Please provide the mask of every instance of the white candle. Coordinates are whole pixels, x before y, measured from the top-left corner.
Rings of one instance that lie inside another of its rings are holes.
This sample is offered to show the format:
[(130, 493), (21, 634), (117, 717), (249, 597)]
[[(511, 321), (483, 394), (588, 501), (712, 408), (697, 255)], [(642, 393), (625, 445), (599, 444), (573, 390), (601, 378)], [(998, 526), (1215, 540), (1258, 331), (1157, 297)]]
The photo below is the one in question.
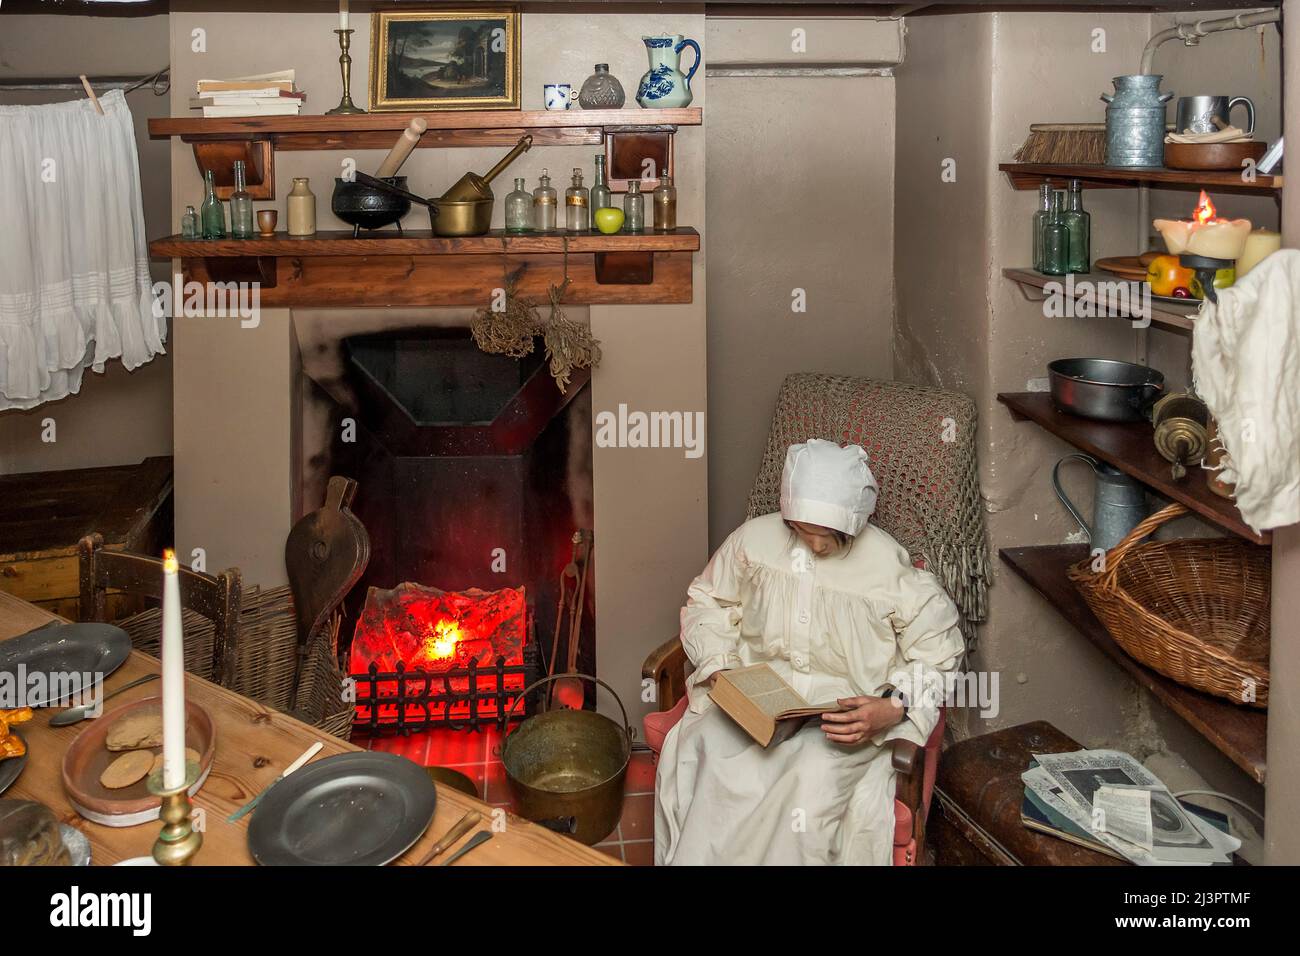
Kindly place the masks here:
[(1236, 273), (1238, 279), (1246, 275), (1266, 257), (1281, 248), (1281, 237), (1279, 233), (1269, 230), (1261, 229), (1251, 232), (1247, 237), (1245, 247), (1242, 253), (1236, 261)]
[(184, 657), (178, 565), (174, 552), (169, 549), (164, 553), (164, 585), (163, 589), (161, 653), (163, 716), (163, 786), (169, 790), (183, 787), (186, 779), (185, 756), (185, 722)]
[(1229, 220), (1215, 217), (1216, 210), (1206, 193), (1202, 191), (1192, 220), (1155, 220), (1153, 224), (1160, 232), (1170, 253), (1176, 255), (1187, 253), (1206, 257), (1230, 260), (1236, 259), (1242, 252), (1251, 229), (1251, 222), (1245, 219)]
[(348, 0), (340, 0), (339, 15), (340, 30), (345, 30), (349, 29), (348, 22), (349, 18), (348, 13)]

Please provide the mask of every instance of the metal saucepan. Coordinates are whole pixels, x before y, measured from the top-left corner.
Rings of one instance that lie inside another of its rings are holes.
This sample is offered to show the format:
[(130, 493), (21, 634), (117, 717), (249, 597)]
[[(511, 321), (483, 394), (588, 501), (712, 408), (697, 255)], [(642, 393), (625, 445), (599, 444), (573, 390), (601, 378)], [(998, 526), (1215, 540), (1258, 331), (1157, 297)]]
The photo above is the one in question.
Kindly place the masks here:
[(411, 209), (410, 199), (403, 196), (407, 178), (400, 176), (378, 179), (358, 172), (354, 181), (336, 178), (331, 203), (333, 213), (340, 219), (354, 227), (353, 238), (359, 236), (361, 229), (373, 230), (395, 223), (401, 233), (401, 220)]
[(1151, 406), (1164, 392), (1164, 377), (1162, 373), (1146, 366), (1121, 361), (1092, 358), (1057, 359), (1048, 365), (1051, 395), (1054, 403), (1061, 411), (1087, 418), (1118, 422), (1142, 421), (1148, 419)]
[(450, 201), (439, 199), (427, 199), (410, 192), (402, 185), (379, 179), (358, 171), (356, 175), (357, 181), (378, 191), (385, 191), (406, 202), (408, 210), (411, 202), (427, 206), (430, 213), (431, 230), (440, 237), (466, 237), (486, 234), (490, 228), (494, 199), (490, 196), (485, 199), (462, 201)]
[(536, 682), (519, 694), (511, 711), (536, 688), (565, 676), (593, 681), (613, 693), (623, 715), (623, 727), (601, 714), (585, 710), (554, 710), (527, 718), (505, 740), (501, 756), (518, 815), (537, 822), (575, 817), (574, 839), (591, 846), (611, 834), (621, 817), (626, 776), (631, 753), (631, 730), (620, 698), (607, 683), (586, 674), (556, 674)]

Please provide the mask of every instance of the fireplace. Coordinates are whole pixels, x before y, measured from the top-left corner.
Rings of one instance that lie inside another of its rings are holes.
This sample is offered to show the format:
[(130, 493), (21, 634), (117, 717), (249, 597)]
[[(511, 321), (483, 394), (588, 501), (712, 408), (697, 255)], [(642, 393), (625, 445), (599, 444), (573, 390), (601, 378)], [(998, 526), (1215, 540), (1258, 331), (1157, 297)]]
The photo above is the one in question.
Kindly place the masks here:
[[(368, 734), (408, 733), (436, 726), (475, 730), (525, 716), (533, 702), (512, 709), (516, 696), (558, 657), (557, 671), (567, 669), (570, 627), (558, 624), (557, 601), (572, 599), (563, 591), (576, 533), (591, 541), (591, 415), (587, 373), (577, 373), (565, 393), (558, 390), (541, 353), (519, 359), (481, 353), (464, 328), (418, 327), (355, 334), (338, 340), (337, 377), (320, 379), (309, 400), (320, 403), (331, 424), (332, 439), (316, 463), (329, 472), (355, 478), (359, 487), (352, 508), (371, 536), (371, 561), (345, 604), (340, 649), (356, 688), (356, 731)], [(594, 674), (594, 563), (589, 570), (573, 651), (578, 669)]]

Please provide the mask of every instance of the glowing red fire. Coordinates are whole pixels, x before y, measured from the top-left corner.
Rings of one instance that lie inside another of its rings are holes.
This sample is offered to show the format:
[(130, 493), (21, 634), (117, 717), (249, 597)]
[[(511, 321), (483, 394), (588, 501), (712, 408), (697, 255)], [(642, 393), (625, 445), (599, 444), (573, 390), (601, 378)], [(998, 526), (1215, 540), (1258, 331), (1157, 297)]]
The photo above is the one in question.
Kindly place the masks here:
[(1204, 190), (1201, 190), (1199, 200), (1193, 214), (1193, 218), (1197, 223), (1204, 224), (1213, 220), (1216, 218), (1216, 208)]
[[(373, 662), (379, 673), (394, 673), (400, 661), (408, 674), (418, 670), (434, 674), (466, 669), (472, 661), (480, 670), (491, 669), (502, 656), (507, 666), (522, 664), (527, 630), (527, 607), (524, 589), (508, 588), (490, 592), (477, 589), (453, 592), (407, 583), (388, 591), (370, 589), (352, 641), (349, 674), (365, 674)], [(448, 677), (453, 691), (464, 694), (470, 684), (467, 676)], [(516, 691), (523, 687), (523, 674), (506, 675), (506, 689)], [(379, 683), (380, 697), (396, 694), (396, 680)], [(479, 704), (478, 714), (489, 717), (496, 711), (488, 702)], [(363, 707), (366, 688), (358, 685), (358, 706)]]

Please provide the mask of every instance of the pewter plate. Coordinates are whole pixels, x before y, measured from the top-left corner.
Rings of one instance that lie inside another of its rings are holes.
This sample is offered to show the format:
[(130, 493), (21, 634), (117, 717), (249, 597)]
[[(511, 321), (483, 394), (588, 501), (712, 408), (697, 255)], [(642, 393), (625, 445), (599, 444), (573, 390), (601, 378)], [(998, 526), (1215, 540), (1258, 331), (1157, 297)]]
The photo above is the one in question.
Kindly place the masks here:
[[(13, 784), (21, 773), (27, 762), (30, 748), (20, 756), (10, 758), (0, 761), (0, 794), (4, 793), (7, 788)], [(11, 732), (15, 733), (18, 737), (26, 742), (24, 735), (17, 727), (11, 727)]]
[(403, 757), (381, 752), (356, 752), (332, 756), (308, 765), (271, 787), (256, 809), (248, 831), (249, 851), (261, 865), (380, 866), (398, 858), (421, 837), (433, 819), (437, 790), (422, 767)]
[[(52, 706), (69, 699), (82, 689), (82, 675), (106, 677), (122, 665), (131, 652), (131, 641), (126, 632), (112, 625), (97, 623), (74, 623), (42, 627), (0, 643), (0, 676), (10, 674), (15, 685), (33, 691), (33, 696), (23, 701), (24, 706), (39, 707)], [(60, 679), (33, 684), (32, 675), (61, 675)]]

